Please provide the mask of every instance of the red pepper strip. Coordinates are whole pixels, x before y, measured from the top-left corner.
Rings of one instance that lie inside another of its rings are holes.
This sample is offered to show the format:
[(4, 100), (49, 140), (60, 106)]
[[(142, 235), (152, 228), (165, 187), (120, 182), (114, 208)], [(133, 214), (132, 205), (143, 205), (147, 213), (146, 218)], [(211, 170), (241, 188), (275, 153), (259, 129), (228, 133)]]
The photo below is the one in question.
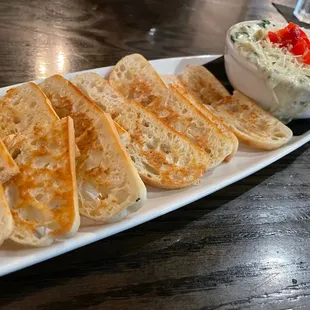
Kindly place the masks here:
[(310, 65), (310, 40), (305, 32), (297, 25), (291, 22), (284, 28), (276, 31), (276, 32), (268, 31), (268, 37), (271, 42), (280, 44), (280, 47), (285, 47), (289, 49), (292, 54), (297, 55), (303, 55), (303, 62)]
[(286, 29), (289, 30), (296, 28), (299, 28), (299, 25), (292, 23), (294, 22), (289, 22), (289, 24), (284, 28), (288, 28)]
[(286, 27), (284, 28), (277, 31), (276, 30), (276, 34), (280, 37), (282, 41), (290, 40), (291, 38), (291, 36), (287, 28)]
[(308, 47), (306, 42), (304, 41), (306, 40), (301, 39), (298, 41), (299, 42), (295, 44), (290, 51), (295, 55), (303, 55), (306, 51)]
[(268, 37), (271, 42), (274, 43), (279, 43), (281, 42), (281, 38), (277, 35), (277, 33), (269, 31), (268, 33)]
[(300, 37), (303, 38), (307, 38), (308, 40), (308, 38), (305, 32), (300, 28), (299, 27)]
[(287, 27), (287, 29), (288, 29), (290, 33), (294, 33), (294, 31), (297, 35), (297, 38), (307, 38), (307, 36), (305, 32), (301, 29), (299, 25), (293, 24), (295, 23), (290, 22)]
[(305, 42), (306, 43), (308, 48), (310, 49), (310, 41), (307, 37), (303, 37), (305, 38), (302, 38)]

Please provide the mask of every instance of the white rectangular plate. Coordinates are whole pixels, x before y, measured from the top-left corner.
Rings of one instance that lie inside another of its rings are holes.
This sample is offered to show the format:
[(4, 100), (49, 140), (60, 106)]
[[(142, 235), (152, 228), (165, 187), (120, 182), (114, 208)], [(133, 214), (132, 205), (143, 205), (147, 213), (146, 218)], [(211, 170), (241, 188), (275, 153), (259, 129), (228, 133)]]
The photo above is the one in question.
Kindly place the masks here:
[[(229, 163), (223, 163), (203, 176), (199, 185), (177, 190), (161, 190), (148, 187), (148, 198), (144, 203), (141, 209), (127, 218), (119, 222), (106, 225), (100, 225), (82, 218), (82, 224), (80, 229), (76, 236), (71, 239), (61, 242), (56, 243), (46, 248), (28, 248), (17, 245), (10, 241), (6, 241), (0, 249), (0, 276), (7, 274), (54, 257), (128, 229), (158, 217), (181, 207), (210, 194), (243, 178), (265, 167), (298, 148), (310, 140), (310, 131), (300, 136), (294, 137), (289, 144), (277, 150), (268, 152), (254, 150), (245, 148), (241, 146), (236, 155)], [(174, 74), (182, 71), (185, 65), (190, 64), (195, 64), (199, 65), (204, 64), (218, 57), (219, 56), (192, 56), (194, 57), (176, 58), (157, 60), (151, 62), (160, 74)], [(111, 67), (89, 70), (104, 76), (110, 72)], [(82, 72), (78, 72), (65, 75), (65, 77), (69, 79)], [(13, 86), (0, 89), (0, 98), (4, 95), (6, 90)]]

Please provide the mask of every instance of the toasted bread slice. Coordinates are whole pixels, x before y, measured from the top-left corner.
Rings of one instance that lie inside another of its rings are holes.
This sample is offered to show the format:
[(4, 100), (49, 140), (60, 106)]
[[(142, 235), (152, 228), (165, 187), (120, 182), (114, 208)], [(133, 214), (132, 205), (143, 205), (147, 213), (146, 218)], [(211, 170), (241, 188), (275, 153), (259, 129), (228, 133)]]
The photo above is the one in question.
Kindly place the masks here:
[(221, 100), (225, 97), (230, 95), (226, 88), (220, 83), (212, 73), (205, 68), (201, 66), (187, 65), (185, 69), (179, 77), (183, 84), (199, 98), (203, 103), (211, 106), (215, 103)]
[(207, 154), (189, 140), (168, 126), (153, 114), (136, 102), (127, 100), (122, 94), (115, 89), (104, 79), (94, 73), (87, 73), (77, 76), (71, 81), (88, 96), (95, 101), (96, 104), (106, 112), (111, 114), (112, 118), (130, 134), (130, 141), (126, 146), (128, 152), (135, 163), (140, 175), (145, 182), (156, 187), (168, 189), (172, 189), (184, 187), (194, 183), (199, 179), (208, 166), (209, 158)]
[(224, 124), (214, 113), (210, 108), (202, 103), (193, 95), (189, 91), (178, 77), (174, 75), (162, 75), (163, 81), (168, 85), (172, 84), (177, 91), (183, 96), (197, 109), (208, 119), (214, 123), (231, 141), (233, 145), (232, 152), (224, 160), (228, 161), (234, 156), (238, 149), (239, 143), (238, 139), (232, 131), (226, 126)]
[(4, 184), (5, 194), (15, 222), (15, 227), (11, 237), (15, 242), (36, 246), (47, 246), (56, 239), (72, 236), (78, 229), (80, 220), (78, 211), (75, 175), (75, 145), (72, 119), (66, 119), (61, 123), (47, 98), (37, 85), (29, 82), (18, 87), (10, 89), (0, 102), (0, 123), (2, 127), (0, 134), (5, 145), (20, 169), (20, 173)]
[(233, 96), (227, 96), (216, 105), (216, 109), (221, 116), (229, 125), (240, 141), (252, 147), (265, 150), (272, 150), (280, 147), (288, 142), (292, 137), (292, 131), (280, 121), (264, 110), (260, 107), (252, 100), (243, 94), (237, 91), (234, 91)]
[(19, 87), (8, 90), (0, 105), (1, 109), (0, 120), (0, 136), (5, 137), (11, 134), (21, 133), (26, 136), (28, 133), (32, 133), (35, 126), (43, 124), (43, 126), (46, 122), (59, 119), (57, 115), (51, 106), (49, 101), (35, 83), (26, 83)]
[(146, 189), (134, 165), (122, 144), (112, 119), (101, 110), (98, 106), (71, 83), (58, 74), (48, 78), (40, 84), (41, 89), (46, 93), (59, 116), (63, 117), (68, 115), (72, 117), (74, 121), (78, 148), (81, 154), (77, 162), (77, 178), (79, 190), (80, 212), (85, 216), (94, 220), (109, 222), (123, 218), (129, 213), (136, 210), (139, 205), (134, 204), (139, 200), (146, 200)]
[(14, 226), (14, 224), (12, 216), (4, 194), (4, 190), (2, 185), (0, 183), (0, 245), (2, 244), (5, 239), (9, 238), (13, 230)]
[(34, 246), (47, 246), (56, 240), (73, 236), (78, 229), (80, 222), (75, 171), (75, 143), (73, 121), (69, 118), (51, 121), (46, 118), (47, 124), (39, 124), (35, 126), (33, 132), (24, 135), (20, 133), (7, 136), (4, 141), (9, 151), (13, 156), (20, 169), (20, 173), (4, 184), (5, 194), (14, 219), (15, 227), (10, 238), (16, 242)]
[(110, 83), (120, 91), (126, 98), (135, 100), (139, 102), (145, 107), (173, 128), (190, 139), (196, 144), (205, 150), (210, 155), (210, 167), (214, 167), (223, 161), (233, 150), (233, 145), (231, 140), (212, 122), (207, 118), (180, 93), (177, 88), (171, 85), (168, 89), (149, 62), (139, 54), (133, 54), (125, 57), (116, 64), (111, 73), (109, 79)]
[(240, 141), (252, 147), (265, 150), (270, 150), (278, 148), (288, 142), (292, 136), (292, 131), (269, 113), (258, 106), (255, 102), (238, 91), (234, 91), (233, 96), (230, 96), (228, 92), (225, 88), (208, 70), (203, 67), (197, 66), (187, 66), (183, 73), (179, 76), (186, 88), (202, 102), (209, 107), (211, 107), (218, 117), (222, 119), (225, 124), (231, 129)]
[(2, 140), (0, 138), (0, 184), (2, 184), (6, 182), (12, 177), (19, 173), (19, 169), (17, 165), (11, 156), (4, 144)]

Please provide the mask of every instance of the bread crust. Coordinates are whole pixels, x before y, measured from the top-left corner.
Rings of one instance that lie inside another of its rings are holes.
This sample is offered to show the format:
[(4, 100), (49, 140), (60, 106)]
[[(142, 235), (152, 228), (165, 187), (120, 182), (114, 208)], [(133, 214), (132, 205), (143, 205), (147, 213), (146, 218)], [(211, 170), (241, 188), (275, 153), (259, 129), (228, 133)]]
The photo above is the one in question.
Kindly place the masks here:
[(0, 183), (0, 246), (3, 242), (3, 241), (9, 238), (14, 228), (14, 224), (12, 215), (11, 214), (6, 198), (5, 198), (3, 186)]
[(19, 168), (8, 151), (4, 144), (2, 140), (0, 138), (0, 184), (2, 184), (6, 182), (11, 178), (19, 173)]

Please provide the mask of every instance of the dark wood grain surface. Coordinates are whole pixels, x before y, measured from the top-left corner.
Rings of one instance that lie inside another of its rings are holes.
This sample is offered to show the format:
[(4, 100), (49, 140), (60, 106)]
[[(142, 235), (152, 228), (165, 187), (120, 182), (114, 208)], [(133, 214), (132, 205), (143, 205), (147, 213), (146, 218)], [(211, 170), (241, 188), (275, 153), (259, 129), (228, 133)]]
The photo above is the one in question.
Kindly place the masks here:
[[(249, 309), (310, 309), (310, 149), (308, 144), (298, 150), (259, 172), (210, 196), (162, 217), (120, 234), (4, 277), (0, 278), (0, 309), (7, 309)], [(224, 48), (224, 36), (229, 26), (244, 19), (265, 18), (283, 19), (268, 0), (205, 0), (163, 1), (159, 0), (61, 1), (35, 0), (29, 1), (7, 0), (0, 2), (0, 86), (47, 76), (56, 72), (63, 73), (110, 65), (128, 53), (140, 52), (150, 59), (175, 56), (222, 53)]]

